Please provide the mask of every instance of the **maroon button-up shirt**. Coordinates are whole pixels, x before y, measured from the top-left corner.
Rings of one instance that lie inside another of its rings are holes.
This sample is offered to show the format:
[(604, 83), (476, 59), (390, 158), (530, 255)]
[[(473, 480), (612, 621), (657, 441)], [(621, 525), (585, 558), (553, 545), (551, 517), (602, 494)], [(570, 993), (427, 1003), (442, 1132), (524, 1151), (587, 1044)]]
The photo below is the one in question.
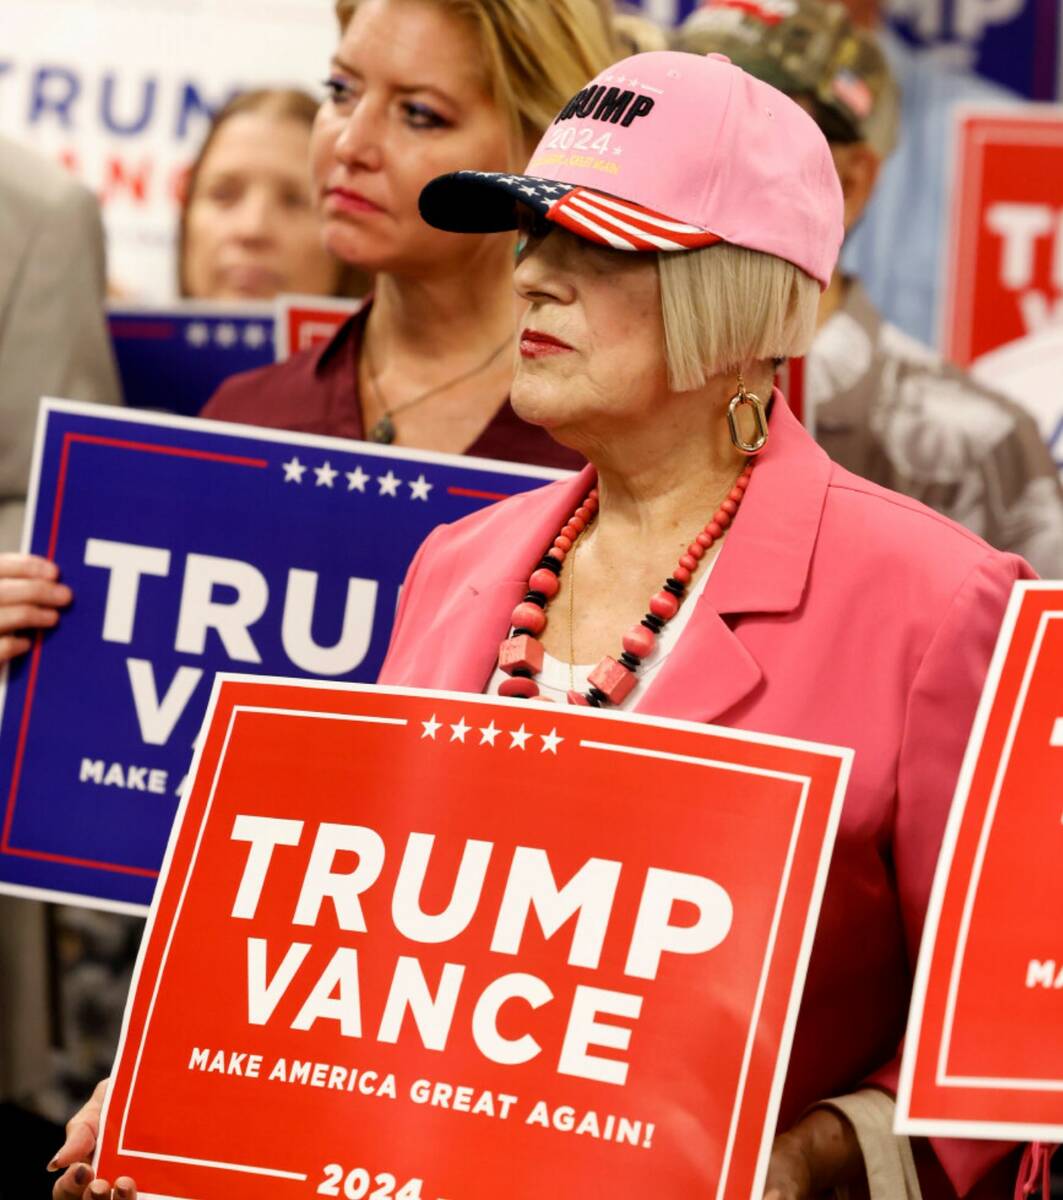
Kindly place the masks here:
[[(361, 440), (366, 439), (358, 386), (359, 362), (366, 319), (370, 306), (366, 304), (340, 327), (328, 343), (296, 353), (283, 362), (232, 376), (218, 389), (201, 412), (204, 418)], [(507, 396), (483, 431), (463, 453), (475, 456), (560, 469), (581, 469), (586, 463), (580, 454), (554, 441), (543, 428), (523, 422), (514, 411)]]

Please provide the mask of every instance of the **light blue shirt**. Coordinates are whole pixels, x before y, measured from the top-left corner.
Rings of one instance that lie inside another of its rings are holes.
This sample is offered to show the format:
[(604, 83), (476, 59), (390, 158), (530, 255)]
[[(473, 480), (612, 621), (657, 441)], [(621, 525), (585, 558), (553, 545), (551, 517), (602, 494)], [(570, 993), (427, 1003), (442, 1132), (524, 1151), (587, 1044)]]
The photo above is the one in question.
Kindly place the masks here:
[(876, 306), (887, 319), (927, 345), (939, 346), (938, 316), (944, 293), (944, 269), (947, 250), (952, 161), (952, 115), (958, 104), (1002, 105), (1019, 103), (1017, 95), (969, 73), (950, 68), (930, 53), (913, 49), (885, 28), (879, 36), (902, 93), (900, 138), (896, 149), (883, 166), (875, 192), (861, 222), (848, 236), (842, 257), (843, 270), (859, 278)]

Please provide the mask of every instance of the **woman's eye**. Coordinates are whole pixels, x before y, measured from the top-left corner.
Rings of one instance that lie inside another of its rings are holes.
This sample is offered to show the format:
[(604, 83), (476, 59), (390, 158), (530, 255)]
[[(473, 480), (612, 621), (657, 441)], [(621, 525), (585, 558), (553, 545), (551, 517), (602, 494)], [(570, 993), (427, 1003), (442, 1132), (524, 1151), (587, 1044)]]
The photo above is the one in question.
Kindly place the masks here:
[(341, 104), (353, 98), (353, 90), (347, 82), (334, 76), (323, 81), (323, 86), (326, 90), (331, 101), (336, 104)]
[(280, 199), (281, 207), (289, 211), (301, 211), (310, 207), (309, 197), (304, 193), (292, 190), (281, 193)]
[(227, 181), (210, 185), (203, 191), (207, 198), (215, 204), (222, 206), (228, 206), (237, 202), (242, 194), (242, 186), (234, 181)]
[(552, 223), (540, 214), (531, 212), (523, 208), (518, 215), (518, 227), (515, 253), (518, 260), (534, 244), (538, 243), (550, 233), (553, 227)]
[(430, 107), (419, 103), (411, 102), (403, 102), (402, 109), (407, 124), (413, 128), (425, 129), (438, 128), (444, 126), (449, 123)]

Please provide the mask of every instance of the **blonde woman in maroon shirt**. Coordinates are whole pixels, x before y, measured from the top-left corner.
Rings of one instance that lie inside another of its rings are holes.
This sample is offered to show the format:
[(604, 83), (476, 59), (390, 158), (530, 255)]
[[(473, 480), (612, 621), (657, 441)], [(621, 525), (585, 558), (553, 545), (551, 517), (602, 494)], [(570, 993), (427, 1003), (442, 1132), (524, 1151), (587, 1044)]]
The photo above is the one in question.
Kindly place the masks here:
[[(326, 97), (315, 120), (310, 146), (313, 199), (321, 214), (323, 247), (335, 258), (374, 277), (373, 298), (323, 347), (303, 352), (282, 363), (231, 378), (208, 404), (203, 415), (225, 420), (564, 468), (582, 467), (584, 458), (516, 417), (508, 401), (518, 315), (511, 287), (514, 237), (507, 233), (467, 237), (430, 228), (418, 214), (418, 197), (425, 183), (443, 172), (471, 165), (486, 170), (519, 170), (558, 110), (578, 88), (617, 56), (600, 0), (507, 0), (337, 0), (340, 40), (329, 64)], [(34, 631), (53, 627), (72, 598), (55, 564), (33, 556), (0, 553), (0, 664), (29, 650)]]
[(514, 358), (516, 313), (511, 289), (512, 237), (490, 234), (468, 239), (431, 228), (418, 216), (417, 197), (430, 177), (468, 164), (486, 170), (517, 171), (563, 102), (613, 57), (610, 33), (596, 0), (455, 4), (448, 0), (343, 0), (337, 5), (342, 31), (311, 140), (311, 169), (325, 246), (335, 257), (374, 276), (373, 298), (324, 346), (226, 382), (204, 410), (206, 417), (560, 467), (579, 467), (582, 459), (516, 418), (507, 399)]

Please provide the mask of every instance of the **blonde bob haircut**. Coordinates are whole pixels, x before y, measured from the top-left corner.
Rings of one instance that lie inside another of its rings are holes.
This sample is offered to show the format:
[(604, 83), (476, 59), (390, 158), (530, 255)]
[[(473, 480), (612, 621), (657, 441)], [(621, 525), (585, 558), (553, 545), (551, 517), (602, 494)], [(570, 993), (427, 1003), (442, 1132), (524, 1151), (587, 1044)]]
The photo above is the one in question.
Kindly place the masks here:
[(701, 388), (711, 377), (749, 367), (754, 362), (803, 355), (814, 337), (820, 291), (818, 283), (796, 266), (776, 256), (724, 243), (685, 252), (659, 252), (658, 257), (662, 314), (669, 385), (675, 393)]
[[(482, 48), (487, 87), (497, 106), (509, 116), (514, 142), (515, 159), (509, 169), (522, 168), (528, 155), (559, 111), (586, 83), (615, 61), (618, 56), (610, 20), (602, 0), (417, 0), (452, 14), (474, 30)], [(336, 11), (342, 32), (362, 0), (336, 0)]]

